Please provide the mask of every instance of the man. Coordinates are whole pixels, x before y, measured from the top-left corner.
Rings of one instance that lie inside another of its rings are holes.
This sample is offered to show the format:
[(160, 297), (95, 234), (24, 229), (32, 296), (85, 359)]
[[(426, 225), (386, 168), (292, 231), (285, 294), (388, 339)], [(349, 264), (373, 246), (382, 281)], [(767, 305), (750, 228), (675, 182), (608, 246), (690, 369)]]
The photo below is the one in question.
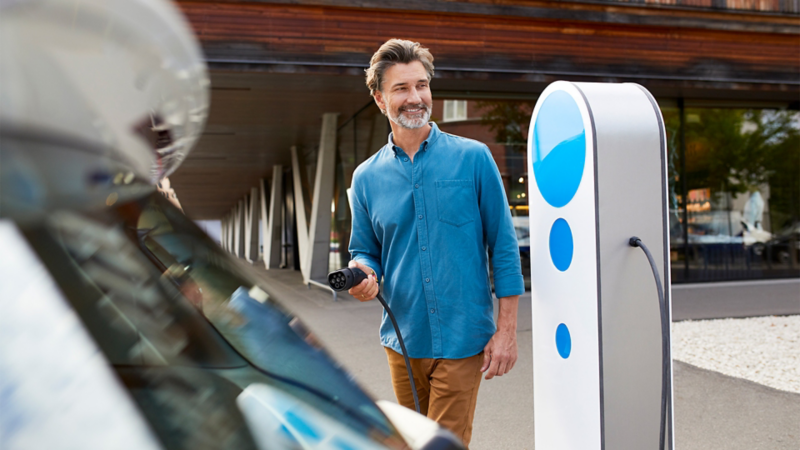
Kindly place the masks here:
[[(378, 282), (383, 275), (384, 297), (396, 316), (411, 362), (422, 413), (454, 432), (467, 446), (471, 437), (474, 412), (482, 371), (487, 380), (509, 372), (517, 360), (516, 325), (518, 298), (524, 289), (516, 237), (500, 174), (488, 148), (481, 143), (441, 132), (429, 119), (432, 106), (430, 83), (434, 71), (430, 52), (415, 42), (391, 39), (376, 52), (367, 71), (367, 84), (377, 105), (390, 120), (392, 130), (388, 143), (354, 172), (350, 201), (354, 218), (349, 249), (354, 258), (349, 265), (363, 270), (370, 276), (349, 292), (361, 301), (374, 300), (379, 290)], [(395, 331), (384, 312), (380, 333), (388, 357), (395, 393), (400, 404), (413, 409), (413, 397)], [(487, 250), (492, 252), (495, 293), (499, 300), (499, 315), (495, 326), (489, 278)]]

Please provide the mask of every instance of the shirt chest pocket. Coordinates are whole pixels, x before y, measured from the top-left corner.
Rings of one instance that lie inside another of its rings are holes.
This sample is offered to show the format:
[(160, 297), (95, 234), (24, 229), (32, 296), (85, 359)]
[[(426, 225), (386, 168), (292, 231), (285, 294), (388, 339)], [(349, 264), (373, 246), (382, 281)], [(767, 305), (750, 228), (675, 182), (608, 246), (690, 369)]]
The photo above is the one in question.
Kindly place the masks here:
[(466, 224), (474, 221), (477, 203), (472, 180), (440, 180), (435, 182), (439, 220), (445, 223), (459, 227)]

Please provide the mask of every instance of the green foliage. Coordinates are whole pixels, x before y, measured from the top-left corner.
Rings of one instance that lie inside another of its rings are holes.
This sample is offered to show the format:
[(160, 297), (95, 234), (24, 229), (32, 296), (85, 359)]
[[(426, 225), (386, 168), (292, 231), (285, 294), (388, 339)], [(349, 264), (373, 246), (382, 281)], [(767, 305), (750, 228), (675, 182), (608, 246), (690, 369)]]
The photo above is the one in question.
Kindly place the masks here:
[(800, 133), (796, 128), (787, 133), (785, 138), (776, 143), (773, 147), (766, 164), (771, 173), (769, 181), (770, 189), (770, 205), (775, 221), (775, 230), (796, 221), (800, 220)]
[[(778, 178), (784, 179), (789, 168), (783, 161), (788, 162), (800, 150), (794, 143), (798, 135), (798, 129), (793, 125), (794, 113), (789, 111), (725, 109), (692, 110), (686, 115), (700, 119), (686, 125), (687, 155), (687, 174), (691, 189), (709, 187), (713, 193), (734, 195), (741, 193), (756, 191), (762, 185), (770, 182), (773, 176), (780, 174)], [(795, 170), (794, 177), (799, 175)]]
[(481, 123), (489, 128), (495, 135), (495, 143), (512, 146), (521, 153), (526, 152), (528, 128), (535, 103), (530, 101), (481, 101), (476, 103), (477, 108), (483, 111)]

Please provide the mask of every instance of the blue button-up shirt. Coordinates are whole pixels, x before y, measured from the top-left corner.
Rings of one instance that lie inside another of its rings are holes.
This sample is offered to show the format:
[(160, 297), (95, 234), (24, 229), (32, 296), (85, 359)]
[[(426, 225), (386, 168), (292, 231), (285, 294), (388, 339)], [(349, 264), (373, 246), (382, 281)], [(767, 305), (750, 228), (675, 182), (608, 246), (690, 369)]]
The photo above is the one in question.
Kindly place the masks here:
[[(349, 249), (353, 259), (372, 268), (381, 280), (384, 297), (396, 317), (410, 357), (455, 359), (469, 357), (480, 353), (496, 330), (493, 315), (493, 302), (490, 288), (487, 249), (492, 252), (495, 293), (498, 298), (522, 294), (524, 290), (518, 246), (502, 181), (497, 167), (487, 146), (476, 141), (444, 133), (432, 122), (432, 130), (412, 160), (401, 148), (394, 145), (391, 133), (389, 143), (356, 169), (351, 187), (352, 231)], [(384, 311), (380, 332), (382, 345), (401, 351), (392, 324)]]

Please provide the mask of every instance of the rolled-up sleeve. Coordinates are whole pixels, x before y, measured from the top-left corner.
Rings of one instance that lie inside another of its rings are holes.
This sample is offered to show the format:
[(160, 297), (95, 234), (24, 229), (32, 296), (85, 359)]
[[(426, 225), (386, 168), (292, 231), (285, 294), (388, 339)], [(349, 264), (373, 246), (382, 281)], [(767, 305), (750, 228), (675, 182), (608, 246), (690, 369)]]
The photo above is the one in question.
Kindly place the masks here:
[(353, 187), (348, 190), (348, 197), (351, 206), (352, 226), (350, 241), (348, 249), (351, 255), (352, 259), (371, 268), (375, 271), (378, 283), (382, 279), (383, 269), (381, 262), (381, 246), (378, 240), (373, 227), (372, 222), (363, 201), (357, 193), (356, 182), (354, 177)]
[(484, 149), (481, 162), (478, 166), (478, 199), (485, 240), (492, 254), (493, 277), (496, 298), (500, 298), (524, 294), (524, 283), (521, 271), (519, 248), (502, 179), (496, 164), (488, 148)]

